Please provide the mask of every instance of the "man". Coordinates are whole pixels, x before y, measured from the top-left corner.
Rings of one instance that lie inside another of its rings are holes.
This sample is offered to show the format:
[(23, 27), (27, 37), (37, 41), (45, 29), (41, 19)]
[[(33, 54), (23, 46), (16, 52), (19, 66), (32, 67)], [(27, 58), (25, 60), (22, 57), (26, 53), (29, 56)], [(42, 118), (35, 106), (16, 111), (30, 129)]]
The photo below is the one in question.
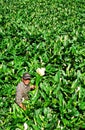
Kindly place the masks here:
[(29, 85), (31, 77), (30, 76), (28, 73), (24, 73), (22, 79), (22, 81), (18, 84), (16, 92), (16, 98), (15, 99), (17, 104), (24, 110), (26, 110), (26, 108), (23, 104), (23, 99), (28, 100), (28, 91), (32, 90), (36, 87), (33, 85), (31, 86)]

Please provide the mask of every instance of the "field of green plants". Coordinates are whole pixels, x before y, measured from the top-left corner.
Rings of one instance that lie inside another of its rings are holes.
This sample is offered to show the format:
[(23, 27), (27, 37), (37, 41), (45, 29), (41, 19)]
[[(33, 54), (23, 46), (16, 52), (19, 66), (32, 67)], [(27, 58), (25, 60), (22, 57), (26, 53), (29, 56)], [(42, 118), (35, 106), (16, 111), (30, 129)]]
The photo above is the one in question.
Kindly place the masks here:
[[(85, 0), (0, 0), (0, 130), (85, 130)], [(15, 104), (15, 100), (16, 86), (20, 82), (23, 72), (29, 72), (32, 78), (31, 83), (36, 85), (38, 87), (34, 90), (29, 92), (30, 100), (25, 102), (28, 110), (24, 111)], [(41, 77), (37, 74), (36, 70), (41, 67), (45, 68), (45, 75), (41, 76)]]

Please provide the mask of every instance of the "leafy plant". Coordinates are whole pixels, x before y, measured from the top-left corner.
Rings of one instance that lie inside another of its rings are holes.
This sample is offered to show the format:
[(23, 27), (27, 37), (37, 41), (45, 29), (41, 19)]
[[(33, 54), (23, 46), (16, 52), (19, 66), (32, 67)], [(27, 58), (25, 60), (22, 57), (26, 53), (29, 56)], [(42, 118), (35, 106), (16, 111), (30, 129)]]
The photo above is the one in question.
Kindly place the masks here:
[[(85, 4), (84, 0), (70, 0), (66, 1), (62, 0), (17, 0), (1, 0), (0, 3), (1, 7), (0, 8), (0, 73), (1, 71), (0, 78), (0, 126), (1, 130), (24, 130), (24, 124), (27, 124), (29, 130), (76, 130), (85, 129), (85, 76), (85, 35), (84, 16), (84, 12)], [(37, 86), (35, 90), (29, 93), (30, 99), (31, 100), (25, 101), (28, 110), (24, 111), (15, 104), (15, 99), (16, 87), (18, 83), (21, 79), (22, 74), (26, 71), (30, 73), (32, 77), (31, 83)], [(37, 68), (45, 68), (45, 74), (41, 77), (36, 73)]]

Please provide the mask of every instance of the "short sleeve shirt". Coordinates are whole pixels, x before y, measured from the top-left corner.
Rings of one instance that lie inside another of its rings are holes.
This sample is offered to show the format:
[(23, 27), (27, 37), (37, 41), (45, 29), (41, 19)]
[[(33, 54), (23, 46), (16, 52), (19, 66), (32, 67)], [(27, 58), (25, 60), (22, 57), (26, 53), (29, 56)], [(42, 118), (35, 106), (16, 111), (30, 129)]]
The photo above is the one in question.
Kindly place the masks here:
[(29, 86), (26, 85), (22, 82), (20, 82), (17, 87), (16, 92), (16, 98), (15, 99), (17, 104), (20, 105), (18, 104), (22, 103), (22, 100), (25, 99), (27, 100), (28, 98), (28, 91), (30, 91), (30, 86), (28, 85)]

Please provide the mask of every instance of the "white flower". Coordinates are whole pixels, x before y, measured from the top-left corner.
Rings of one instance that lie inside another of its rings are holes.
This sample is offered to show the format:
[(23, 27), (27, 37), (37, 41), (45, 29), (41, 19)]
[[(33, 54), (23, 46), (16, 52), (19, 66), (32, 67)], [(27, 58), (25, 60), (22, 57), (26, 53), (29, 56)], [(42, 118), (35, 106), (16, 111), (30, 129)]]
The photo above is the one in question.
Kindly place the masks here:
[(24, 124), (24, 130), (27, 130), (28, 128), (28, 126), (25, 122)]
[(79, 86), (77, 90), (78, 90), (79, 92), (80, 88)]
[(76, 90), (76, 94), (79, 90), (80, 92), (80, 88), (79, 86)]
[(39, 68), (35, 71), (41, 76), (45, 75), (45, 68)]

